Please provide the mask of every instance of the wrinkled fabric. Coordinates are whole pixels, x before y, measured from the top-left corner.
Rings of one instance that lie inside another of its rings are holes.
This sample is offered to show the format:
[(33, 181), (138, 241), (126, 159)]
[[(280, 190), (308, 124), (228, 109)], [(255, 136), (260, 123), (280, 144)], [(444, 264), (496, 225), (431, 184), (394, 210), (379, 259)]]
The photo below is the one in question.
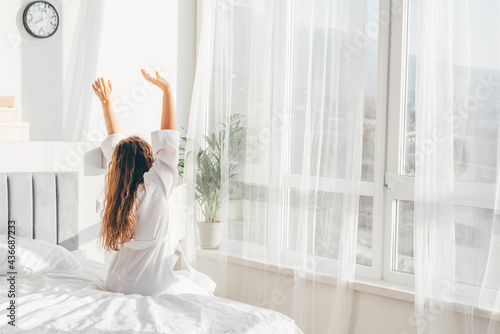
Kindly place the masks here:
[[(186, 334), (197, 333), (284, 333), (302, 333), (291, 319), (277, 312), (221, 298), (194, 294), (164, 295), (157, 298), (135, 294), (124, 294), (105, 291), (105, 285), (107, 269), (106, 265), (89, 259), (82, 249), (72, 252), (81, 264), (80, 268), (69, 273), (53, 273), (18, 275), (16, 283), (16, 328), (6, 324), (8, 299), (2, 296), (0, 300), (0, 326), (0, 333), (17, 333), (21, 332), (40, 333), (180, 333)], [(0, 291), (7, 291), (9, 283), (5, 280), (0, 280)]]

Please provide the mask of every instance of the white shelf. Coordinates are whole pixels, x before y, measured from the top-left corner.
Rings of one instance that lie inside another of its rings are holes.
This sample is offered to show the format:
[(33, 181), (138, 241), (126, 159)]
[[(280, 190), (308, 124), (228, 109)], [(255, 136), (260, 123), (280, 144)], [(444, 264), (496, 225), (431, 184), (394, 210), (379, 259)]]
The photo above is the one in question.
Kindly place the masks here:
[(29, 122), (0, 122), (0, 141), (3, 142), (20, 142), (18, 141), (24, 142), (29, 141)]

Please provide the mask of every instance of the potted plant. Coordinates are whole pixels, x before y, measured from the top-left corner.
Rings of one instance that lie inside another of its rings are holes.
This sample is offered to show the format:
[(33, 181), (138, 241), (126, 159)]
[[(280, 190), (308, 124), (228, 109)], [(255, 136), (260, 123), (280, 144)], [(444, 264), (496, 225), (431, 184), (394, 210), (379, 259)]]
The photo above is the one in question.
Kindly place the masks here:
[[(219, 212), (222, 204), (221, 191), (221, 163), (226, 147), (226, 140), (228, 144), (227, 150), (228, 154), (228, 174), (230, 178), (236, 176), (239, 164), (236, 160), (239, 154), (245, 147), (245, 138), (244, 128), (242, 124), (243, 119), (243, 115), (239, 114), (234, 114), (225, 122), (221, 122), (216, 125), (213, 131), (202, 136), (204, 140), (204, 147), (196, 148), (196, 161), (197, 167), (195, 185), (195, 199), (200, 207), (204, 220), (197, 222), (199, 231), (201, 248), (208, 249), (218, 248), (221, 242), (223, 228), (223, 224), (219, 219)], [(179, 167), (179, 175), (183, 177), (185, 159), (193, 152), (186, 152), (187, 137), (181, 137)]]

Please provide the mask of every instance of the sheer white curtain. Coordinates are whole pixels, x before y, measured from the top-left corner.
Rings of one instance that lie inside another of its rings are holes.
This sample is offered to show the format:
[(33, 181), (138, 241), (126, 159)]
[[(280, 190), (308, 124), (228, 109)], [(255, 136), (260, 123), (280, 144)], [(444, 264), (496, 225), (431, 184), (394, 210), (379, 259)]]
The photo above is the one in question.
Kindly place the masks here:
[(74, 36), (72, 40), (71, 51), (64, 80), (64, 140), (73, 141), (88, 141), (87, 135), (91, 112), (91, 108), (93, 96), (91, 85), (95, 79), (100, 47), (104, 10), (104, 1), (80, 0)]
[[(415, 262), (415, 300), (416, 322), (419, 333), (499, 333), (498, 314), (500, 310), (500, 277), (499, 210), (500, 190), (498, 142), (500, 95), (498, 81), (500, 77), (500, 26), (497, 19), (500, 14), (500, 5), (491, 1), (442, 0), (438, 1), (418, 1), (418, 31), (416, 77), (416, 142), (414, 240)], [(474, 315), (492, 319), (486, 327), (478, 328)]]
[[(367, 102), (365, 85), (368, 80), (376, 81), (376, 64), (369, 69), (366, 65), (367, 54), (378, 44), (366, 36), (369, 9), (377, 15), (378, 1), (358, 0), (261, 0), (249, 1), (227, 0), (204, 0), (201, 33), (187, 139), (184, 175), (187, 185), (188, 234), (184, 247), (192, 262), (200, 238), (195, 223), (205, 218), (198, 214), (199, 202), (195, 199), (202, 185), (220, 177), (220, 208), (217, 217), (223, 225), (222, 241), (218, 250), (204, 251), (198, 255), (215, 258), (217, 295), (226, 296), (264, 307), (272, 308), (291, 316), (306, 333), (348, 333), (351, 309), (352, 289), (357, 263), (371, 266), (371, 222), (365, 225), (362, 237), (358, 235), (358, 214), (361, 204), (370, 210), (371, 197), (361, 197), (360, 186), (363, 177), (373, 182), (373, 175), (363, 167), (365, 153), (368, 161), (374, 156), (362, 151), (366, 114), (374, 111), (374, 97)], [(197, 153), (208, 146), (205, 136), (215, 132), (221, 153), (220, 164), (211, 177), (203, 179), (201, 169), (206, 171), (208, 167), (199, 162), (206, 157)], [(217, 136), (221, 124), (226, 124), (229, 132), (231, 118), (235, 127), (231, 135)], [(325, 288), (328, 277), (335, 277), (337, 288)]]

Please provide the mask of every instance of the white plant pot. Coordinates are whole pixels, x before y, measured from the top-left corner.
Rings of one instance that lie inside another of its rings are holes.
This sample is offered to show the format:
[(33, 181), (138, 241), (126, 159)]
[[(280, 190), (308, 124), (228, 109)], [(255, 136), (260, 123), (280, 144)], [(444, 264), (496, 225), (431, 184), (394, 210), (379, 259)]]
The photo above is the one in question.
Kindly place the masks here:
[(215, 223), (209, 223), (198, 221), (198, 225), (200, 240), (201, 248), (206, 249), (211, 249), (218, 248), (221, 242), (223, 230), (223, 223), (219, 222)]

